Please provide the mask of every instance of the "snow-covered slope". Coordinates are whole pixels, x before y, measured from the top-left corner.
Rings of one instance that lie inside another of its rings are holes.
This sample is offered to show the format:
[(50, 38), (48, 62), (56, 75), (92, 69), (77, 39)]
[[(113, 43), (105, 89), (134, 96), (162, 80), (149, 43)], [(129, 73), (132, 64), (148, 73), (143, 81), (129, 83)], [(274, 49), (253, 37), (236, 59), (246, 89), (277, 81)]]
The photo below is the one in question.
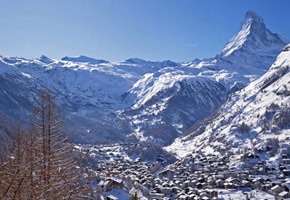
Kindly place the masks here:
[(209, 114), (223, 102), (225, 101), (227, 94), (226, 88), (221, 84), (207, 77), (202, 77), (193, 74), (181, 72), (176, 73), (176, 71), (174, 72), (147, 74), (133, 85), (126, 95), (125, 100), (130, 99), (135, 99), (134, 104), (129, 108), (122, 112), (130, 122), (131, 126), (134, 127), (135, 135), (141, 140), (149, 140), (153, 142), (158, 142), (163, 144), (167, 144), (172, 141), (195, 122)]
[[(57, 103), (64, 111), (64, 118), (70, 128), (75, 130), (75, 139), (81, 142), (88, 142), (93, 143), (118, 141), (130, 138), (167, 144), (171, 142), (184, 131), (219, 107), (226, 99), (229, 93), (239, 90), (264, 73), (266, 69), (270, 67), (269, 61), (278, 55), (278, 50), (284, 47), (283, 41), (276, 35), (267, 30), (261, 18), (251, 11), (247, 16), (241, 30), (226, 47), (222, 54), (214, 58), (184, 63), (177, 63), (170, 61), (155, 62), (134, 58), (121, 62), (110, 62), (85, 56), (73, 57), (65, 57), (60, 60), (52, 59), (45, 56), (36, 59), (12, 58), (0, 56), (0, 110), (3, 115), (14, 119), (22, 123), (28, 120), (33, 106), (41, 90), (50, 90), (56, 97)], [(258, 44), (259, 49), (253, 57), (253, 52)], [(255, 62), (247, 62), (255, 57)], [(247, 34), (243, 34), (246, 30)]]
[[(200, 151), (207, 153), (212, 153), (223, 154), (227, 152), (233, 152), (237, 157), (246, 153), (258, 154), (261, 158), (266, 159), (269, 163), (276, 164), (276, 161), (280, 159), (282, 154), (287, 152), (290, 156), (290, 44), (285, 47), (269, 70), (261, 77), (247, 86), (242, 91), (232, 94), (228, 100), (219, 111), (218, 115), (210, 120), (211, 121), (204, 129), (204, 131), (196, 130), (183, 137), (176, 139), (174, 143), (165, 149), (174, 152), (179, 156), (182, 157), (189, 153)], [(240, 164), (238, 161), (234, 164)]]

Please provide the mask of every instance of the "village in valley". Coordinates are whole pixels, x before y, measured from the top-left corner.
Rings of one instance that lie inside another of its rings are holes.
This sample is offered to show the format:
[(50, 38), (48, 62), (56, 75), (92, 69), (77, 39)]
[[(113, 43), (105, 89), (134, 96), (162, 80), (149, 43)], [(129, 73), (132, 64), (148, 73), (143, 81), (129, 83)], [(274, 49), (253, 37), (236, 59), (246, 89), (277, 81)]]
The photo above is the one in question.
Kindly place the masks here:
[(252, 0), (242, 1), (186, 0), (182, 1), (154, 0), (141, 1), (131, 0), (116, 1), (110, 0), (82, 1), (74, 0), (24, 1), (1, 1), (0, 22), (1, 26), (0, 37), (0, 200), (290, 200), (290, 24), (290, 0)]
[(230, 153), (226, 153), (222, 156), (210, 155), (206, 155), (196, 152), (181, 159), (175, 160), (171, 157), (156, 153), (155, 160), (147, 160), (141, 159), (134, 153), (129, 155), (125, 152), (129, 149), (137, 149), (140, 144), (135, 144), (121, 143), (110, 145), (88, 145), (76, 146), (79, 151), (85, 156), (83, 160), (85, 166), (89, 166), (87, 176), (90, 184), (94, 185), (94, 192), (98, 199), (107, 200), (123, 200), (128, 199), (137, 200), (171, 200), (175, 199), (182, 200), (196, 200), (223, 199), (227, 200), (232, 199), (277, 199), (282, 200), (290, 198), (290, 165), (289, 152), (285, 151), (278, 167), (268, 166), (259, 156), (249, 153), (243, 154), (240, 159), (246, 164), (239, 168), (233, 167)]

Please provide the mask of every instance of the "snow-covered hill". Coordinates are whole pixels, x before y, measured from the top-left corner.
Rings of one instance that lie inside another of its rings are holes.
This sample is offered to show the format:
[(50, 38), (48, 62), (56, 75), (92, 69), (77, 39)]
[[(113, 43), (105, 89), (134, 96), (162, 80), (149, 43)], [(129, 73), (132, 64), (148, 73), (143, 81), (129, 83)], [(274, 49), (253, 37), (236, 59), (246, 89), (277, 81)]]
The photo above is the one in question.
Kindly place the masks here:
[[(65, 121), (69, 128), (75, 130), (74, 139), (79, 142), (98, 143), (122, 141), (129, 138), (135, 141), (136, 139), (164, 144), (169, 144), (185, 130), (208, 115), (219, 107), (227, 98), (228, 94), (244, 87), (251, 81), (262, 75), (270, 66), (270, 64), (286, 44), (279, 36), (267, 30), (261, 17), (253, 12), (249, 12), (238, 34), (232, 39), (219, 56), (204, 60), (196, 60), (192, 62), (176, 63), (171, 61), (155, 62), (134, 58), (121, 62), (109, 62), (104, 60), (91, 58), (85, 56), (73, 57), (65, 57), (60, 60), (53, 59), (43, 56), (37, 59), (30, 59), (0, 56), (0, 111), (2, 116), (8, 117), (22, 123), (27, 121), (39, 93), (43, 90), (49, 90), (56, 96), (57, 104), (62, 108)], [(252, 52), (256, 52), (255, 57)]]
[[(268, 160), (268, 164), (276, 164), (281, 160), (282, 154), (290, 155), (290, 44), (285, 47), (269, 70), (262, 77), (251, 83), (241, 91), (232, 94), (228, 100), (221, 108), (218, 115), (210, 120), (211, 122), (204, 127), (204, 131), (200, 132), (196, 130), (183, 137), (176, 139), (174, 143), (165, 149), (174, 152), (181, 157), (191, 153), (201, 151), (205, 153), (210, 153), (223, 154), (227, 152), (231, 152), (235, 154), (235, 159), (242, 160), (241, 158), (245, 158), (245, 154), (257, 155), (262, 159)], [(242, 163), (235, 161), (236, 167)]]

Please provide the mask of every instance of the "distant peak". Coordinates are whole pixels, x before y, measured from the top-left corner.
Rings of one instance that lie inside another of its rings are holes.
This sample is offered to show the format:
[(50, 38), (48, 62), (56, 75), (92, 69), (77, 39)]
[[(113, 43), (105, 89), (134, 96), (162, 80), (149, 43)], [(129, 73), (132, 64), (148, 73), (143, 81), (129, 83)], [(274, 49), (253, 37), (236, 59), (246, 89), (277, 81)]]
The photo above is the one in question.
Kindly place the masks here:
[(174, 67), (178, 66), (178, 63), (174, 62), (170, 60), (164, 60), (166, 61), (162, 61), (163, 66), (167, 66)]
[(66, 61), (75, 62), (83, 63), (98, 64), (107, 63), (109, 62), (101, 59), (97, 59), (81, 55), (80, 56), (74, 57), (64, 56), (66, 57), (61, 58), (62, 61)]
[(140, 64), (145, 63), (148, 61), (138, 58), (132, 58), (125, 60), (125, 63), (136, 64)]
[(263, 19), (259, 14), (252, 10), (251, 10), (247, 11), (247, 12), (245, 17), (246, 21), (250, 21), (249, 20), (258, 22), (263, 23), (264, 23), (264, 20)]
[(42, 55), (38, 58), (41, 60), (52, 60), (50, 58), (44, 55)]
[(49, 64), (55, 61), (53, 61), (53, 60), (48, 57), (44, 55), (41, 55), (40, 58), (37, 59), (43, 63), (48, 64)]

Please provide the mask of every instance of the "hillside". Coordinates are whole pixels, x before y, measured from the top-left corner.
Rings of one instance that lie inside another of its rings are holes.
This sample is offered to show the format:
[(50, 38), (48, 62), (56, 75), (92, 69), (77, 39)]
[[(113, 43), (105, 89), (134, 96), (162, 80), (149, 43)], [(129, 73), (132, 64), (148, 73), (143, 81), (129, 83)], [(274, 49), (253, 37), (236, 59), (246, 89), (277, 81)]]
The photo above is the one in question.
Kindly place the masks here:
[(176, 139), (174, 143), (165, 149), (176, 153), (179, 157), (183, 157), (194, 152), (203, 152), (206, 154), (214, 154), (221, 155), (227, 153), (234, 155), (232, 164), (238, 167), (244, 163), (239, 161), (243, 161), (244, 155), (256, 155), (263, 160), (267, 160), (268, 164), (277, 165), (281, 160), (283, 154), (290, 154), (290, 89), (290, 75), (289, 71), (290, 63), (290, 45), (287, 45), (279, 55), (274, 63), (268, 71), (261, 77), (247, 86), (239, 92), (233, 93), (225, 104), (221, 108), (218, 115), (212, 119), (210, 123), (204, 127), (204, 131), (200, 133), (194, 131), (187, 136)]

